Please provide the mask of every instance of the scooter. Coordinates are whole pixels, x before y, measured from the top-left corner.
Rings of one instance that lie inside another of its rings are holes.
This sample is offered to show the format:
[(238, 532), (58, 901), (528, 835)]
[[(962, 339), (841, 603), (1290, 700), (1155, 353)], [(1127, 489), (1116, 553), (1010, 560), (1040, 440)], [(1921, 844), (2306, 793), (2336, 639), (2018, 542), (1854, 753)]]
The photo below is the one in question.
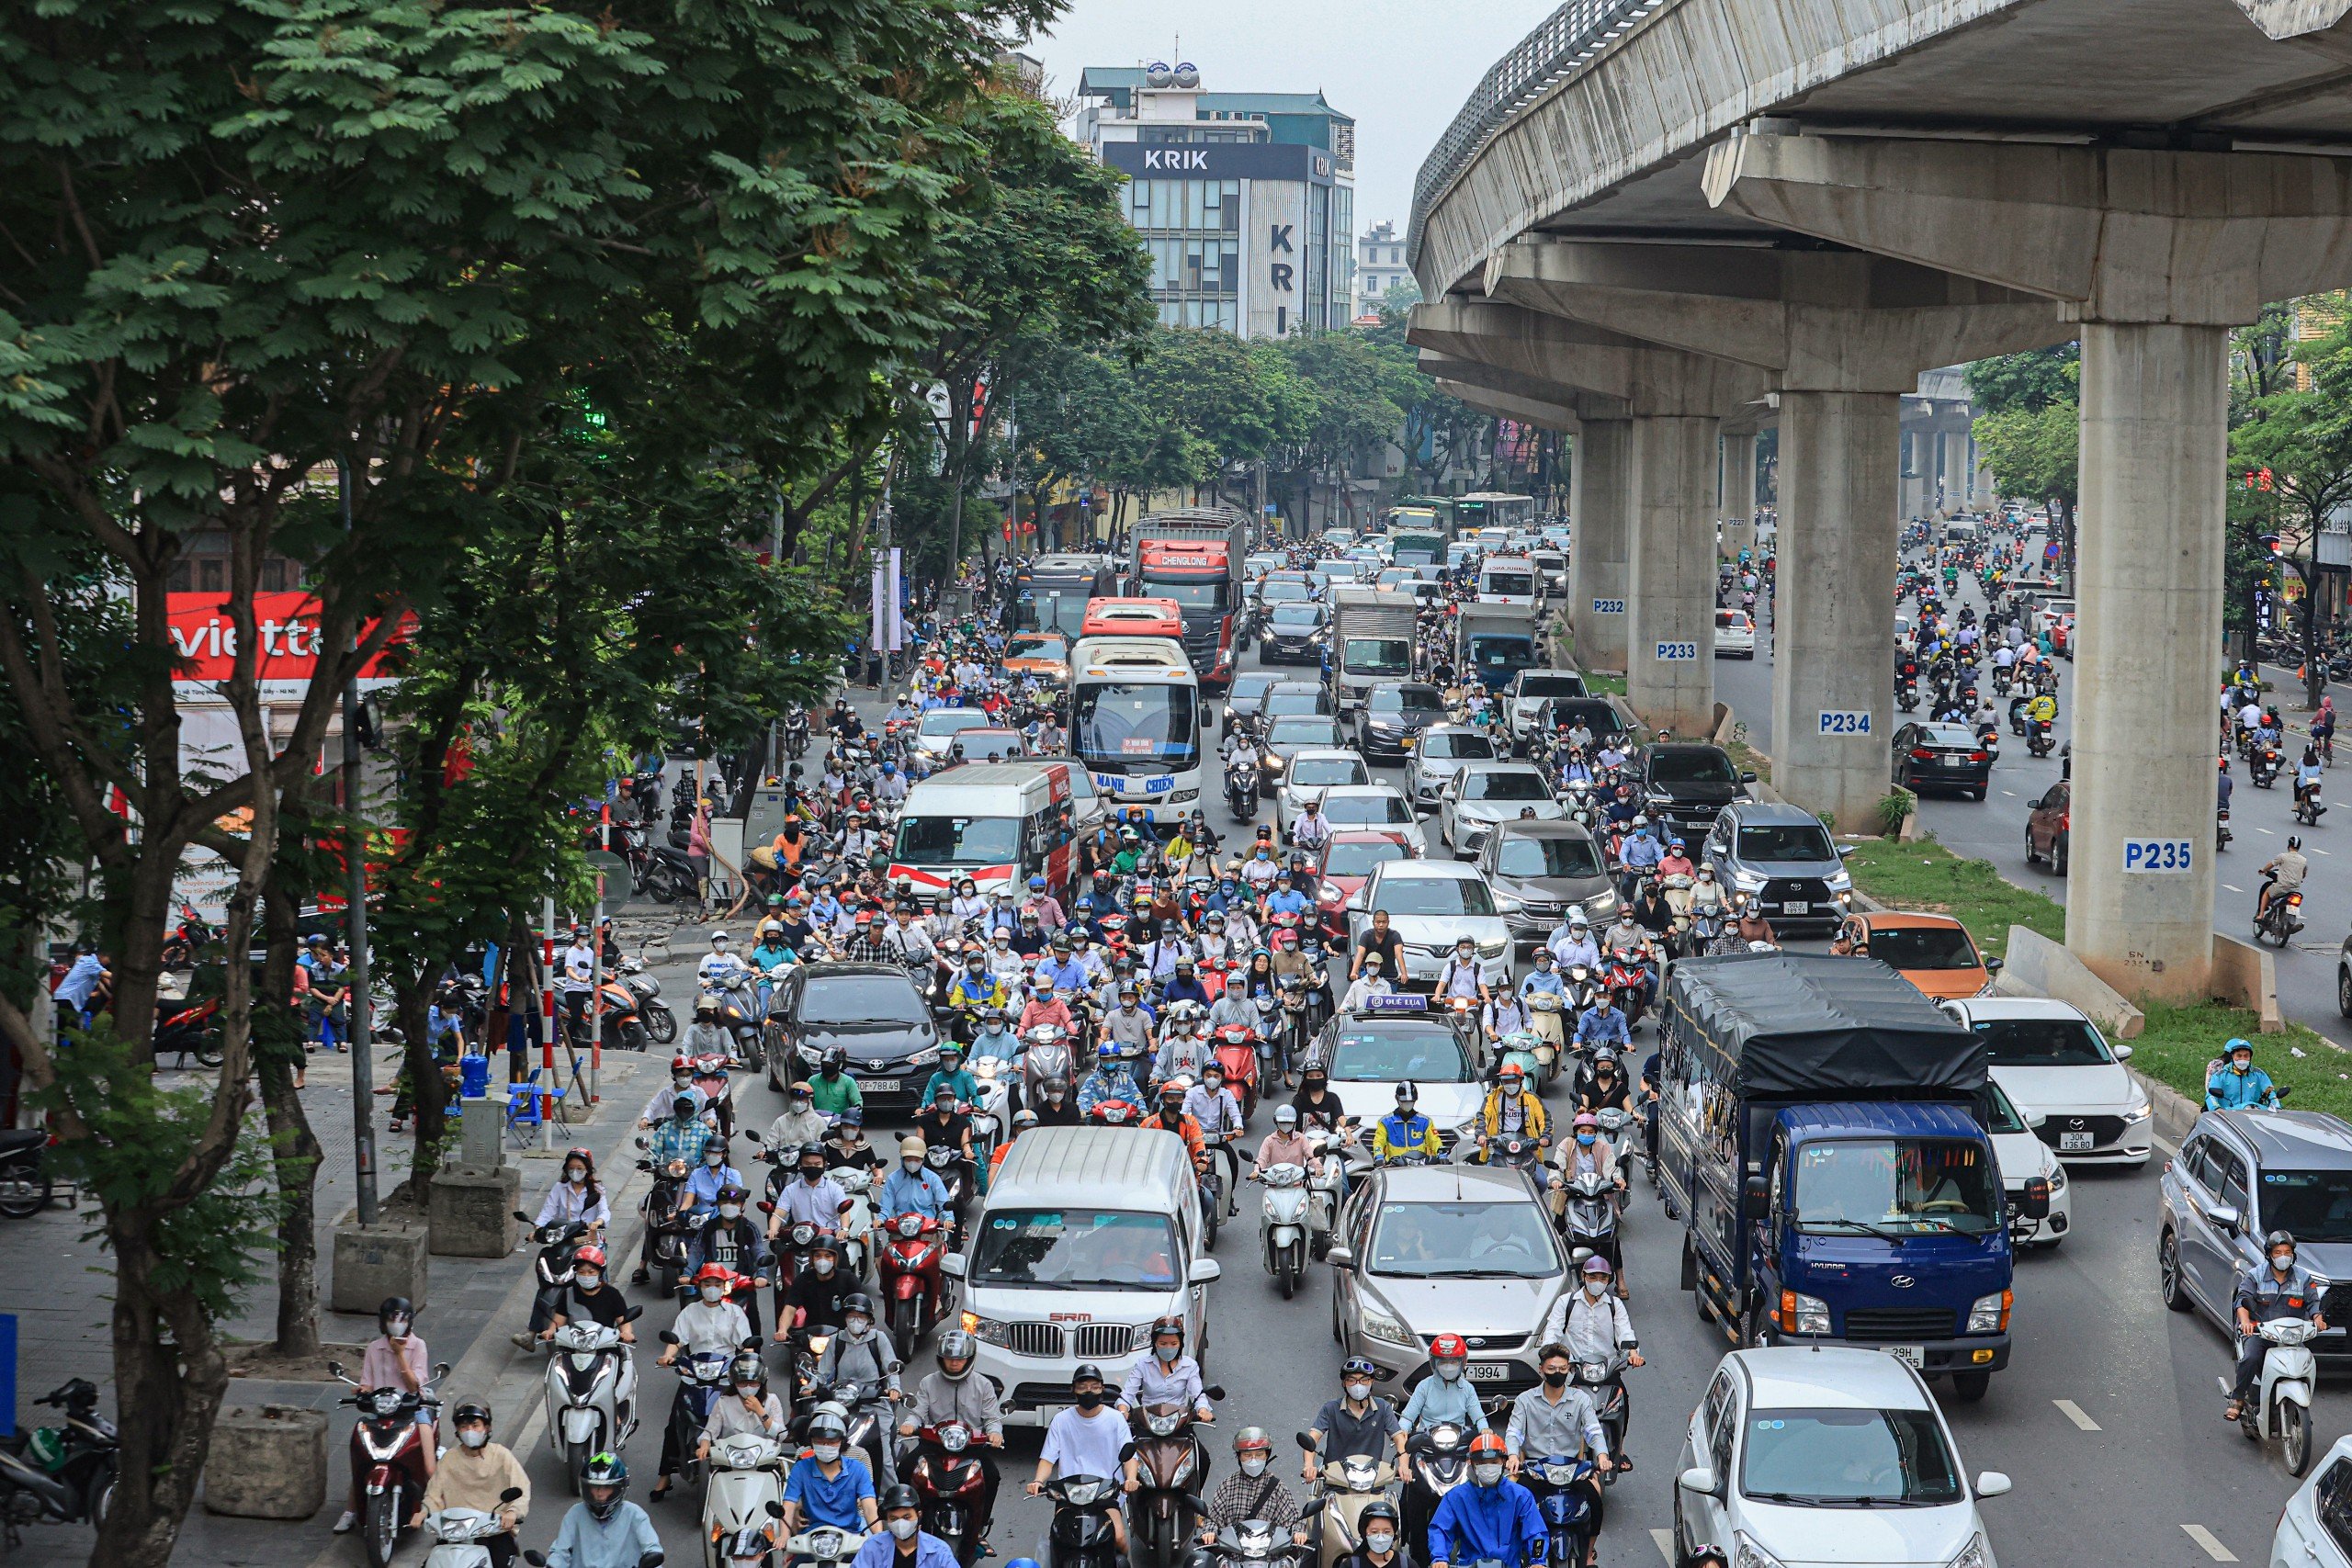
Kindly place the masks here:
[(1185, 1568), (1217, 1568), (1221, 1564), (1239, 1564), (1246, 1568), (1283, 1568), (1305, 1557), (1311, 1549), (1295, 1542), (1287, 1530), (1280, 1529), (1261, 1520), (1250, 1520), (1221, 1529), (1216, 1541), (1196, 1545), (1185, 1557)]
[[(1596, 1112), (1600, 1140), (1611, 1148), (1612, 1158), (1612, 1168), (1622, 1171), (1630, 1168), (1629, 1162), (1635, 1157), (1634, 1142), (1635, 1118), (1620, 1107), (1604, 1106)], [(1622, 1223), (1623, 1209), (1621, 1193), (1620, 1218)], [(1641, 1157), (1646, 1159), (1645, 1151)]]
[(916, 1346), (945, 1312), (947, 1306), (943, 1266), (946, 1237), (939, 1221), (912, 1212), (889, 1218), (881, 1228), (885, 1241), (876, 1257), (881, 1292), (888, 1299), (888, 1326), (901, 1362), (910, 1359)]
[[(695, 1225), (692, 1213), (679, 1212), (680, 1194), (687, 1176), (683, 1161), (673, 1160), (666, 1170), (657, 1173), (639, 1208), (647, 1221), (647, 1263), (660, 1292), (664, 1297), (673, 1295), (684, 1273), (688, 1238)], [(650, 1160), (638, 1161), (639, 1169), (651, 1171)]]
[(1253, 1115), (1260, 1100), (1260, 1041), (1258, 1032), (1244, 1024), (1225, 1024), (1214, 1032), (1215, 1058), (1224, 1071), (1227, 1085), (1238, 1098), (1245, 1123)]
[(706, 1568), (726, 1568), (725, 1546), (743, 1529), (764, 1528), (781, 1507), (784, 1490), (784, 1470), (796, 1456), (774, 1438), (757, 1434), (737, 1434), (713, 1440), (707, 1461), (709, 1469), (702, 1520)]
[[(842, 1414), (846, 1436), (845, 1451), (861, 1452), (878, 1488), (888, 1485), (894, 1473), (892, 1404), (887, 1383), (880, 1381), (847, 1381), (831, 1385), (806, 1379), (799, 1402), (806, 1413), (830, 1403)], [(804, 1368), (811, 1371), (825, 1352), (831, 1337), (839, 1330), (829, 1325), (811, 1328)]]
[(842, 1210), (837, 1226), (836, 1245), (842, 1273), (852, 1280), (864, 1281), (873, 1259), (875, 1221), (872, 1202), (878, 1185), (871, 1169), (859, 1167), (839, 1167), (828, 1172), (843, 1191), (848, 1205)]
[(1533, 1049), (1534, 1059), (1544, 1067), (1543, 1081), (1548, 1082), (1557, 1070), (1567, 1042), (1563, 997), (1549, 991), (1537, 991), (1527, 998), (1530, 1027), (1532, 1032), (1542, 1037), (1542, 1043)]
[(2230, 812), (2227, 806), (2218, 806), (2216, 812), (2216, 843), (2217, 852), (2226, 850), (2233, 836), (2229, 827)]
[[(482, 1543), (507, 1531), (497, 1513), (465, 1507), (452, 1507), (427, 1514), (423, 1521), (425, 1534), (435, 1542), (425, 1560), (424, 1568), (491, 1568), (492, 1551)], [(501, 1504), (516, 1502), (525, 1495), (521, 1488), (510, 1487), (501, 1492)]]
[(2028, 720), (2026, 737), (2030, 755), (2039, 759), (2047, 757), (2054, 747), (2051, 722), (2034, 717)]
[(839, 1527), (820, 1525), (786, 1540), (782, 1546), (787, 1562), (794, 1565), (811, 1564), (823, 1568), (853, 1561), (867, 1538)]
[(1470, 1433), (1463, 1427), (1448, 1421), (1409, 1438), (1408, 1447), (1414, 1471), (1400, 1505), (1407, 1540), (1426, 1540), (1429, 1522), (1446, 1495), (1467, 1482)]
[(114, 1426), (97, 1413), (98, 1389), (86, 1379), (74, 1378), (34, 1403), (62, 1411), (64, 1425), (30, 1431), (21, 1429), (0, 1442), (0, 1532), (12, 1546), (22, 1525), (38, 1522), (102, 1524), (113, 1499), (119, 1469), (119, 1438)]
[[(1357, 1523), (1364, 1507), (1386, 1495), (1396, 1476), (1391, 1461), (1351, 1453), (1322, 1464), (1317, 1469), (1317, 1484), (1308, 1500), (1308, 1516), (1316, 1522), (1310, 1527), (1317, 1545), (1317, 1568), (1329, 1568), (1340, 1557), (1360, 1550), (1362, 1543)], [(1311, 1454), (1317, 1450), (1311, 1433), (1300, 1432), (1295, 1435), (1302, 1449)]]
[(1022, 1105), (1033, 1109), (1046, 1103), (1043, 1087), (1049, 1081), (1060, 1083), (1066, 1099), (1075, 1095), (1074, 1060), (1068, 1032), (1056, 1024), (1039, 1024), (1024, 1034), (1027, 1045), (1021, 1057)]
[(1261, 1210), (1261, 1251), (1266, 1270), (1276, 1279), (1285, 1301), (1292, 1298), (1303, 1275), (1308, 1254), (1308, 1211), (1310, 1201), (1307, 1169), (1299, 1165), (1284, 1163), (1259, 1169), (1252, 1179), (1264, 1188)]
[[(1193, 1408), (1187, 1402), (1142, 1404), (1132, 1416), (1139, 1487), (1129, 1498), (1128, 1519), (1133, 1537), (1131, 1555), (1136, 1568), (1178, 1568), (1195, 1532), (1200, 1490), (1205, 1486), (1209, 1464), (1208, 1455), (1195, 1434)], [(1212, 1401), (1223, 1398), (1223, 1389), (1212, 1387), (1204, 1391)]]
[(1056, 1505), (1047, 1533), (1049, 1559), (1046, 1568), (1125, 1568), (1109, 1519), (1121, 1505), (1122, 1488), (1119, 1479), (1083, 1475), (1061, 1475), (1045, 1484), (1041, 1492)]
[(1229, 815), (1236, 823), (1250, 822), (1257, 814), (1261, 791), (1259, 769), (1243, 761), (1236, 760), (1227, 765), (1225, 783), (1225, 795)]
[[(591, 1455), (618, 1449), (637, 1426), (637, 1375), (630, 1347), (619, 1337), (618, 1327), (588, 1321), (569, 1324), (554, 1333), (546, 1375), (547, 1431), (549, 1446), (562, 1460), (567, 1479), (576, 1491), (579, 1474)], [(642, 1306), (632, 1306), (624, 1313), (622, 1322), (633, 1322), (642, 1314)]]
[(1546, 1529), (1547, 1542), (1545, 1562), (1549, 1568), (1581, 1568), (1595, 1529), (1591, 1499), (1574, 1488), (1598, 1468), (1589, 1459), (1563, 1456), (1530, 1457), (1521, 1461), (1521, 1481), (1534, 1495)]
[(447, 1362), (435, 1365), (419, 1391), (390, 1388), (367, 1389), (345, 1373), (339, 1363), (329, 1363), (329, 1372), (356, 1391), (338, 1403), (355, 1407), (358, 1414), (348, 1443), (354, 1472), (365, 1476), (358, 1532), (368, 1568), (388, 1568), (401, 1535), (417, 1511), (425, 1483), (425, 1447), (434, 1441), (434, 1428), (416, 1420), (420, 1409), (438, 1410), (440, 1403), (432, 1387), (449, 1373)]
[(1570, 1179), (1559, 1179), (1552, 1190), (1557, 1217), (1569, 1247), (1606, 1258), (1614, 1268), (1621, 1266), (1615, 1185), (1594, 1172), (1588, 1172)]
[(2257, 939), (2269, 941), (2282, 950), (2304, 927), (2297, 912), (2302, 901), (2301, 890), (2281, 890), (2273, 888), (2267, 906), (2254, 923)]
[(2321, 800), (2322, 786), (2319, 781), (2297, 787), (2294, 815), (2298, 821), (2314, 828), (2326, 808)]
[(1313, 1134), (1307, 1181), (1309, 1199), (1306, 1214), (1310, 1255), (1318, 1261), (1324, 1258), (1333, 1239), (1344, 1186), (1347, 1145), (1357, 1120), (1351, 1116), (1340, 1133), (1325, 1132)]
[[(1638, 1348), (1635, 1341), (1624, 1340), (1607, 1359), (1580, 1363), (1576, 1373), (1578, 1382), (1591, 1401), (1607, 1436), (1610, 1453), (1622, 1456), (1624, 1451), (1625, 1437), (1630, 1422), (1630, 1403), (1623, 1381), (1630, 1352)], [(1613, 1485), (1619, 1472), (1618, 1466), (1601, 1473), (1604, 1486)]]
[[(566, 1289), (572, 1281), (574, 1256), (592, 1232), (589, 1226), (580, 1221), (560, 1221), (530, 1230), (531, 1238), (540, 1247), (533, 1266), (537, 1286), (528, 1326), (534, 1336), (544, 1330), (562, 1303)], [(513, 1216), (528, 1226), (532, 1217), (518, 1209)]]
[(52, 1139), (47, 1130), (39, 1127), (21, 1129), (0, 1129), (0, 1216), (17, 1219), (32, 1217), (47, 1207), (53, 1193), (53, 1179), (43, 1168), (42, 1154)]
[(975, 1517), (985, 1476), (976, 1448), (981, 1438), (964, 1423), (953, 1421), (921, 1429), (911, 1459), (900, 1467), (902, 1481), (912, 1486), (922, 1504), (922, 1529), (946, 1544), (962, 1568), (971, 1568), (978, 1558), (987, 1522)]
[[(2311, 1400), (2317, 1370), (2316, 1356), (2308, 1344), (2317, 1332), (2307, 1320), (2279, 1317), (2258, 1324), (2256, 1333), (2273, 1347), (2265, 1359), (2256, 1397), (2241, 1406), (2240, 1429), (2248, 1439), (2259, 1442), (2275, 1434), (2279, 1439), (2281, 1458), (2291, 1475), (2301, 1477), (2312, 1459)], [(2231, 1379), (2225, 1375), (2219, 1380), (2225, 1393), (2231, 1391)]]

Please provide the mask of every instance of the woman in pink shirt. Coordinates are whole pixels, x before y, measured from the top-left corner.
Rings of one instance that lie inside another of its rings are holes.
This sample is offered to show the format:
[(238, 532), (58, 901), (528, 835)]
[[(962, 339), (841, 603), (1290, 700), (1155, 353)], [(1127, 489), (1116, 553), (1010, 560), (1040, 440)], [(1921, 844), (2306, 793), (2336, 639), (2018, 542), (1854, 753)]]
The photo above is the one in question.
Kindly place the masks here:
[[(413, 1306), (407, 1298), (390, 1297), (382, 1302), (379, 1311), (379, 1335), (366, 1347), (358, 1382), (363, 1390), (394, 1388), (423, 1393), (431, 1366), (424, 1340), (412, 1333)], [(355, 1461), (345, 1511), (334, 1527), (334, 1534), (347, 1533), (356, 1527), (364, 1477)], [(429, 1428), (421, 1444), (424, 1476), (429, 1480), (435, 1468), (436, 1444), (431, 1429), (436, 1420), (432, 1407), (420, 1405), (416, 1413), (417, 1425)]]

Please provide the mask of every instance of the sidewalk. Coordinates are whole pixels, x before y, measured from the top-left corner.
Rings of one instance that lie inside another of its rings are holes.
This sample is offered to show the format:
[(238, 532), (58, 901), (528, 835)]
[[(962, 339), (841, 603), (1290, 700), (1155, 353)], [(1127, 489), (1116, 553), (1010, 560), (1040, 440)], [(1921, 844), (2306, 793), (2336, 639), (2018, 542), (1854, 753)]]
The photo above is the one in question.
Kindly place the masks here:
[[(0, 1227), (0, 1275), (47, 1281), (43, 1292), (9, 1292), (19, 1324), (17, 1423), (36, 1427), (55, 1416), (32, 1403), (73, 1376), (87, 1377), (106, 1392), (101, 1409), (111, 1409), (110, 1270), (96, 1242), (82, 1239), (97, 1219), (95, 1204), (69, 1212), (61, 1200), (39, 1216)], [(316, 1519), (296, 1524), (222, 1517), (205, 1513), (200, 1500), (187, 1516), (175, 1560), (204, 1565), (307, 1562), (333, 1539), (327, 1532), (343, 1504), (349, 1413), (337, 1405), (343, 1385), (240, 1379), (232, 1380), (224, 1403), (234, 1405), (282, 1404), (329, 1412), (328, 1503)], [(656, 1078), (667, 1075), (668, 1052), (657, 1047), (642, 1055), (610, 1049), (604, 1052), (598, 1114), (584, 1125), (551, 1127), (547, 1149), (506, 1150), (523, 1168), (521, 1208), (535, 1213), (570, 1145), (591, 1147), (615, 1203), (616, 1226), (632, 1219), (619, 1189), (635, 1172), (629, 1142), (636, 1114)], [(435, 1360), (460, 1364), (476, 1343), (503, 1341), (521, 1323), (503, 1321), (500, 1308), (528, 1270), (528, 1240), (504, 1258), (431, 1258), (427, 1302), (415, 1325)], [(302, 1101), (323, 1153), (316, 1194), (319, 1285), (323, 1297), (330, 1283), (333, 1225), (356, 1199), (350, 1056), (324, 1053), (311, 1055)], [(691, 927), (677, 931), (673, 958), (662, 957), (661, 934), (675, 927), (676, 916), (650, 903), (615, 912), (624, 948), (634, 954), (649, 933), (654, 937), (651, 968), (672, 1007), (690, 1011), (693, 995)], [(87, 1562), (93, 1538), (87, 1528), (40, 1526), (28, 1529), (10, 1568), (58, 1568)], [(413, 1136), (388, 1132), (390, 1097), (370, 1094), (381, 1194), (406, 1178)], [(273, 1264), (263, 1258), (263, 1279), (222, 1333), (239, 1339), (266, 1340), (274, 1337), (277, 1303)], [(378, 1333), (374, 1316), (322, 1312), (322, 1341), (359, 1346)], [(389, 1087), (398, 1068), (398, 1053), (379, 1047), (374, 1054), (371, 1089)], [(159, 1076), (165, 1083), (195, 1081), (193, 1075), (167, 1069)]]

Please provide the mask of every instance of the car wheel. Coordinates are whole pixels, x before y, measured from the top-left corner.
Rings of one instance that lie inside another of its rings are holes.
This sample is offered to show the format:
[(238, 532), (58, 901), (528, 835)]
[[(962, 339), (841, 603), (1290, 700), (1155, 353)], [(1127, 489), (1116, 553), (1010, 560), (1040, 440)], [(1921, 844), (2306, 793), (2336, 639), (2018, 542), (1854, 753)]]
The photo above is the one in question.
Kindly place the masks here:
[(2352, 969), (2340, 963), (2338, 967), (2336, 978), (2336, 997), (2340, 1015), (2352, 1019)]
[(2160, 1294), (2165, 1305), (2174, 1312), (2186, 1313), (2192, 1310), (2193, 1303), (2185, 1287), (2176, 1232), (2168, 1225), (2162, 1233), (2159, 1245), (2159, 1274)]
[(1989, 791), (1989, 785), (1979, 785), (1970, 792), (1970, 798), (1976, 802), (1981, 803), (1986, 800)]
[(2024, 848), (2026, 863), (2030, 865), (2037, 863), (2039, 857), (2030, 825), (2025, 834)]
[(2068, 836), (2062, 834), (2052, 843), (2052, 866), (2054, 874), (2063, 877), (2067, 876), (2069, 863)]

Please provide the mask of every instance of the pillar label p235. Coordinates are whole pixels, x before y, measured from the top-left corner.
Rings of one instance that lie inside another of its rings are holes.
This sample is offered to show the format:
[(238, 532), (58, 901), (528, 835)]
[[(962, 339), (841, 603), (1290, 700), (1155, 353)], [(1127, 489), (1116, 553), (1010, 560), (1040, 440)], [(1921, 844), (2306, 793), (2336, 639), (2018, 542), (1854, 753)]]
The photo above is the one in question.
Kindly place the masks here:
[(2122, 870), (2128, 874), (2188, 874), (2193, 869), (2194, 840), (2187, 839), (2127, 838), (2122, 842)]

